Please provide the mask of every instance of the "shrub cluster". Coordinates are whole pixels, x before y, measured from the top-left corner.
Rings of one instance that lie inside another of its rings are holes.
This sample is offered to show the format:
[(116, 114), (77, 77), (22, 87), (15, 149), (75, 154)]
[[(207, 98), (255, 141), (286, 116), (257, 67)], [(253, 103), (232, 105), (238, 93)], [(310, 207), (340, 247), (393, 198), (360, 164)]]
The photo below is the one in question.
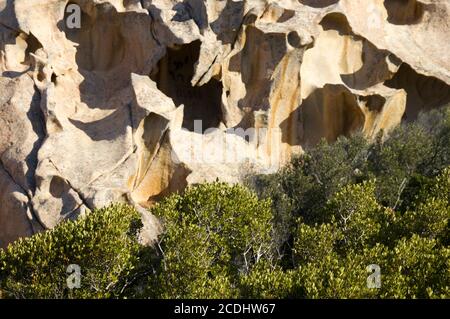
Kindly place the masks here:
[[(333, 145), (323, 142), (295, 159), (278, 173), (267, 176), (250, 176), (246, 186), (225, 184), (218, 182), (190, 187), (180, 194), (171, 195), (150, 210), (163, 221), (165, 230), (154, 247), (143, 247), (137, 242), (141, 225), (139, 215), (134, 209), (125, 205), (116, 205), (95, 211), (76, 221), (65, 222), (53, 230), (19, 241), (0, 251), (0, 292), (2, 297), (29, 298), (319, 298), (450, 298), (450, 108), (443, 108), (421, 116), (417, 122), (400, 126), (383, 139), (383, 134), (371, 142), (359, 135), (339, 138)], [(82, 269), (81, 288), (68, 289), (66, 266), (76, 263)], [(380, 268), (380, 285), (376, 289), (371, 285), (373, 265)]]
[[(111, 298), (120, 296), (134, 274), (134, 270), (139, 264), (140, 247), (138, 243), (138, 232), (142, 225), (139, 214), (129, 206), (119, 204), (106, 208), (97, 210), (86, 216), (73, 221), (64, 222), (51, 231), (38, 234), (30, 238), (22, 239), (0, 251), (0, 287), (3, 297), (22, 298)], [(67, 282), (71, 273), (67, 272), (70, 265), (78, 265), (81, 270), (81, 287), (77, 289), (69, 289)]]

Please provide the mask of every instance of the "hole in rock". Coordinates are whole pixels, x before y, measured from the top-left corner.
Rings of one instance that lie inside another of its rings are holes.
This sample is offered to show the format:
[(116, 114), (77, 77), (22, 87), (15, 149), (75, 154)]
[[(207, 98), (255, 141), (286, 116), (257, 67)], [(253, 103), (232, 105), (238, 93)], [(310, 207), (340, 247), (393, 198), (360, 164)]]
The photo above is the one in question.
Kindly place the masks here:
[(290, 31), (287, 37), (288, 42), (292, 47), (296, 48), (300, 48), (301, 46), (301, 39), (297, 32), (296, 31), (292, 31), (291, 33)]
[(37, 78), (39, 82), (41, 82), (45, 81), (46, 76), (45, 75), (43, 71), (42, 70), (39, 70), (38, 74), (37, 72)]
[(52, 196), (56, 198), (61, 198), (63, 195), (65, 193), (70, 189), (64, 179), (58, 176), (54, 176), (51, 180), (50, 187), (49, 191)]
[(354, 35), (354, 34), (346, 16), (344, 14), (336, 12), (333, 12), (328, 14), (324, 17), (320, 23), (320, 24), (325, 31), (329, 30), (333, 30), (338, 31), (340, 35)]
[(157, 84), (158, 89), (171, 98), (177, 106), (184, 104), (184, 116), (183, 127), (194, 132), (194, 120), (201, 120), (203, 132), (209, 128), (217, 128), (222, 120), (221, 101), (223, 87), (221, 82), (215, 79), (211, 79), (208, 83), (200, 87), (193, 87), (191, 83), (195, 70), (195, 65), (199, 58), (201, 41), (195, 41), (177, 48), (167, 48), (167, 54), (159, 61), (157, 69), (152, 72), (151, 77)]
[(405, 110), (404, 121), (414, 121), (418, 116), (421, 111), (427, 111), (444, 105), (450, 102), (450, 86), (444, 82), (434, 77), (419, 74), (406, 63), (403, 63), (398, 71), (391, 80), (385, 81), (386, 86), (397, 89), (404, 89), (407, 93), (406, 112)]
[(301, 4), (316, 8), (323, 8), (337, 3), (340, 0), (299, 0), (299, 1)]
[(388, 22), (397, 25), (416, 24), (420, 22), (422, 18), (426, 8), (424, 4), (416, 0), (385, 0), (384, 5), (387, 11), (388, 15)]

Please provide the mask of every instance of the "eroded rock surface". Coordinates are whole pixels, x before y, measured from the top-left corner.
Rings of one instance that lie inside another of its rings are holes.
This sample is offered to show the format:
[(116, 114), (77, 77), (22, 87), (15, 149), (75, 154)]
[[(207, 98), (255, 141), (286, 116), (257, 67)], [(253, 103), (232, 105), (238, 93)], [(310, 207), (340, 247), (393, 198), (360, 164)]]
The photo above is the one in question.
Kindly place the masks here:
[[(421, 112), (450, 102), (450, 2), (446, 0), (243, 0), (239, 1), (227, 0), (0, 0), (0, 247), (18, 238), (52, 228), (64, 219), (72, 219), (111, 202), (126, 201), (136, 206), (145, 215), (143, 241), (150, 244), (159, 231), (158, 221), (143, 209), (168, 194), (180, 190), (191, 184), (218, 179), (237, 183), (248, 172), (270, 172), (276, 170), (295, 154), (325, 138), (330, 141), (361, 130), (369, 139), (382, 130), (387, 132), (402, 120), (412, 120)], [(74, 8), (79, 8), (79, 28), (67, 23), (77, 12)]]

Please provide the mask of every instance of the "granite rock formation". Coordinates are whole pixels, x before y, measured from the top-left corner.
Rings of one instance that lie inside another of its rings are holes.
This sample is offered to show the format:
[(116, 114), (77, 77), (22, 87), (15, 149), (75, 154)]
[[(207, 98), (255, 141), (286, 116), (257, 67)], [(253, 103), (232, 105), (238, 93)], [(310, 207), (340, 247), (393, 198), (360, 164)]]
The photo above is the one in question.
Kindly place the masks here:
[(0, 0), (0, 247), (21, 237), (52, 228), (64, 219), (72, 219), (111, 202), (126, 201), (142, 210), (144, 218), (143, 242), (152, 243), (159, 230), (158, 221), (144, 210), (161, 197), (195, 183), (218, 179), (236, 183), (248, 172), (272, 172), (297, 153), (325, 138), (329, 141), (361, 130), (369, 139), (381, 131), (387, 132), (403, 120), (413, 120), (419, 112), (450, 102), (450, 2), (446, 0), (73, 0)]

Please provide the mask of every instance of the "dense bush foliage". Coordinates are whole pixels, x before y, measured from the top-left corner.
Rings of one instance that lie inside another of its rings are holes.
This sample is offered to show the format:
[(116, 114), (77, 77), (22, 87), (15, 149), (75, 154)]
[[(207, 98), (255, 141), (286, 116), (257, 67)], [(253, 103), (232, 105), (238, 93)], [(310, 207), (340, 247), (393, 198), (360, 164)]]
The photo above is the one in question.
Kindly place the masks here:
[[(138, 232), (141, 226), (140, 216), (134, 209), (124, 205), (114, 205), (108, 208), (97, 210), (75, 221), (66, 222), (57, 226), (54, 230), (38, 234), (30, 238), (20, 240), (6, 249), (0, 252), (0, 287), (3, 292), (3, 297), (28, 298), (107, 298), (120, 296), (122, 291), (128, 284), (127, 280), (133, 276), (133, 269), (138, 265), (140, 250), (137, 239)], [(79, 265), (81, 270), (81, 287), (77, 289), (68, 289), (67, 279), (71, 274), (66, 272), (69, 265)]]
[[(450, 250), (445, 242), (448, 232), (448, 222), (450, 215), (449, 195), (441, 196), (436, 190), (443, 187), (450, 193), (450, 169), (446, 171), (436, 179), (434, 189), (416, 211), (409, 211), (403, 214), (377, 203), (375, 192), (376, 183), (372, 181), (359, 184), (346, 186), (332, 197), (326, 205), (331, 221), (311, 226), (300, 221), (293, 247), (294, 269), (298, 273), (297, 288), (303, 297), (314, 298), (322, 297), (333, 298), (377, 297), (392, 298), (450, 297)], [(366, 282), (367, 274), (366, 267), (375, 263), (381, 267), (382, 284), (380, 289), (368, 289)]]
[[(216, 182), (188, 188), (184, 193), (171, 195), (150, 210), (162, 220), (165, 230), (154, 248), (145, 248), (138, 245), (139, 215), (130, 207), (117, 205), (94, 212), (74, 222), (63, 223), (54, 230), (15, 243), (0, 253), (0, 286), (4, 297), (75, 297), (214, 298), (450, 298), (450, 108), (444, 108), (421, 116), (417, 122), (403, 125), (390, 133), (388, 138), (379, 137), (371, 142), (359, 135), (338, 139), (333, 145), (323, 142), (293, 161), (275, 175), (249, 177), (247, 187)], [(66, 266), (79, 263), (83, 272), (81, 289), (68, 290), (66, 284)], [(380, 286), (373, 287), (373, 270), (379, 267), (381, 274)]]
[(221, 183), (213, 183), (187, 189), (183, 195), (173, 195), (155, 207), (153, 211), (164, 223), (166, 231), (160, 242), (159, 247), (162, 256), (161, 263), (150, 293), (156, 293), (155, 297), (172, 298), (217, 298), (221, 297), (230, 298), (239, 296), (239, 283), (241, 275), (251, 272), (256, 264), (271, 260), (273, 255), (271, 241), (271, 221), (272, 215), (269, 201), (260, 201), (255, 194), (240, 185), (231, 186)]
[[(358, 135), (340, 138), (333, 145), (323, 142), (300, 157), (293, 159), (292, 163), (278, 173), (270, 176), (249, 177), (249, 186), (256, 190), (261, 198), (271, 198), (273, 202), (274, 226), (273, 242), (283, 269), (295, 272), (294, 288), (296, 297), (386, 297), (401, 298), (424, 297), (450, 297), (449, 219), (450, 215), (450, 107), (423, 114), (416, 122), (400, 126), (383, 139), (381, 134), (373, 143)], [(381, 289), (368, 289), (365, 281), (367, 277), (366, 266), (376, 264), (381, 267), (383, 282)]]
[(281, 244), (288, 242), (297, 219), (301, 217), (303, 222), (309, 225), (328, 222), (331, 216), (327, 211), (327, 203), (339, 190), (348, 185), (359, 184), (365, 181), (375, 181), (375, 195), (378, 203), (393, 210), (403, 213), (416, 206), (430, 190), (434, 178), (450, 165), (450, 106), (421, 115), (416, 122), (402, 125), (389, 134), (389, 138), (383, 139), (382, 134), (371, 143), (360, 135), (356, 135), (349, 138), (341, 137), (335, 143), (329, 144), (323, 141), (305, 154), (292, 160), (291, 164), (275, 175), (250, 177), (248, 183), (251, 188), (255, 189), (261, 198), (271, 198), (273, 202), (277, 241)]

